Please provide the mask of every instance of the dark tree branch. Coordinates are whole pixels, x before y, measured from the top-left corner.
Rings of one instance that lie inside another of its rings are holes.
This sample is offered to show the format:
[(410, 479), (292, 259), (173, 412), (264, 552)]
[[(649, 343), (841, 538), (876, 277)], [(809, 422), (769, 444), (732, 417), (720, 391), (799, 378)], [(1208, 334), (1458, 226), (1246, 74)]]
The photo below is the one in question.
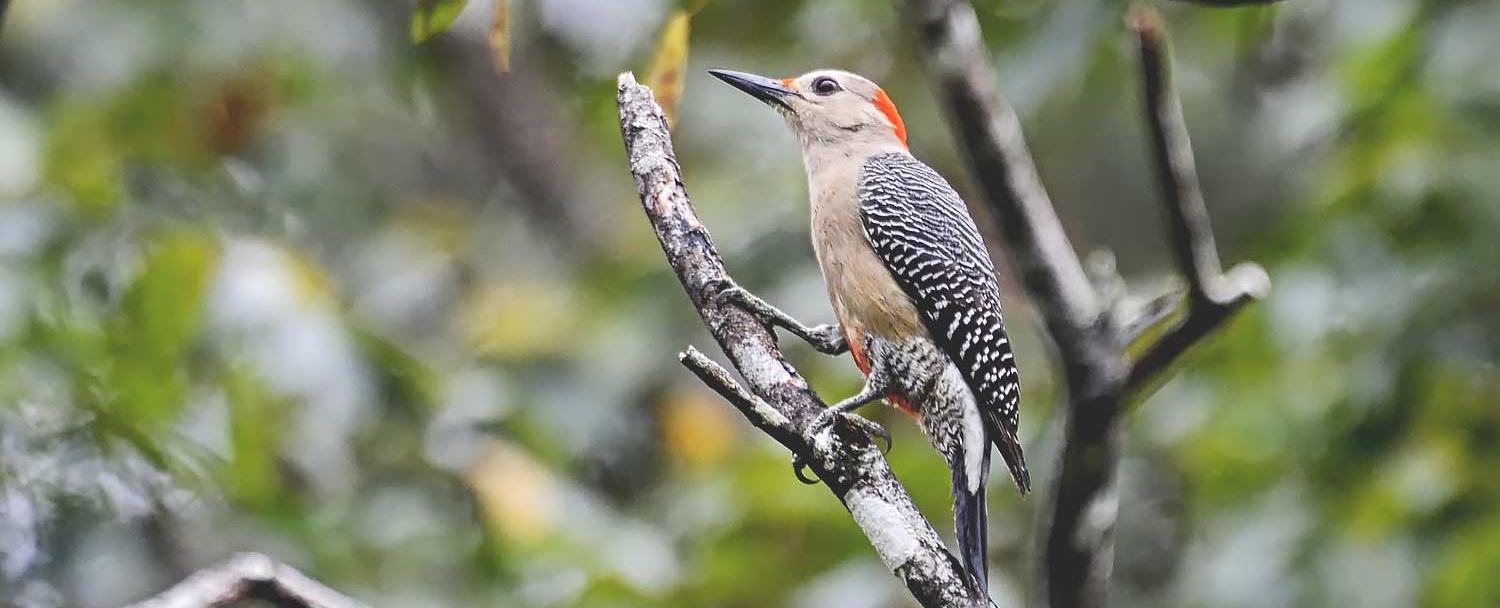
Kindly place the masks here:
[(1085, 350), (1083, 330), (1096, 322), (1102, 309), (1084, 270), (1058, 218), (1024, 140), (1019, 119), (1012, 107), (999, 95), (972, 7), (966, 2), (943, 0), (911, 0), (908, 4), (920, 28), (925, 62), (940, 90), (955, 136), (961, 141), (974, 178), (1000, 223), (1000, 230), (1028, 288), (1060, 349), (1068, 354)]
[(1198, 181), (1190, 140), (1179, 100), (1172, 86), (1170, 57), (1160, 16), (1146, 4), (1137, 4), (1132, 10), (1130, 24), (1138, 43), (1142, 73), (1144, 109), (1176, 262), (1180, 272), (1188, 281), (1187, 311), (1183, 318), (1133, 362), (1127, 382), (1127, 389), (1136, 390), (1146, 386), (1193, 344), (1227, 320), (1245, 304), (1264, 295), (1270, 287), (1265, 270), (1253, 263), (1240, 264), (1226, 275), (1222, 272), (1207, 210)]
[(1112, 568), (1114, 515), (1119, 505), (1116, 480), (1119, 452), (1118, 418), (1126, 369), (1120, 337), (1068, 239), (1040, 180), (1023, 138), (1018, 116), (999, 94), (972, 5), (958, 0), (908, 0), (908, 7), (920, 31), (924, 60), (940, 91), (955, 137), (961, 141), (972, 173), (999, 221), (1008, 251), (1022, 270), (1023, 281), (1057, 346), (1069, 392), (1060, 463), (1040, 519), (1044, 527), (1039, 585), (1049, 606), (1103, 606)]
[(261, 554), (243, 553), (221, 564), (200, 570), (161, 594), (126, 608), (215, 608), (226, 607), (253, 600), (259, 600), (281, 608), (365, 608), (364, 604), (355, 601), (283, 564)]
[(749, 386), (742, 389), (725, 371), (692, 348), (682, 355), (683, 363), (738, 408), (756, 425), (807, 463), (833, 494), (844, 504), (888, 568), (901, 579), (916, 600), (925, 607), (980, 607), (989, 603), (969, 584), (957, 559), (947, 551), (935, 530), (916, 508), (876, 446), (865, 435), (848, 424), (840, 423), (814, 437), (807, 434), (811, 422), (826, 406), (784, 358), (771, 332), (749, 313), (720, 301), (718, 294), (729, 284), (724, 265), (688, 198), (663, 115), (649, 88), (637, 84), (630, 73), (620, 75), (617, 100), (626, 152), (643, 207), (670, 264), (710, 332)]
[[(565, 255), (577, 251), (586, 253), (603, 242), (603, 229), (589, 204), (594, 198), (586, 181), (575, 179), (584, 158), (572, 143), (578, 140), (576, 129), (562, 102), (546, 78), (535, 66), (520, 61), (506, 74), (496, 74), (491, 53), (483, 35), (452, 28), (430, 39), (421, 46), (446, 74), (456, 109), (466, 114), (478, 132), (479, 158), (515, 195), (502, 197), (505, 204), (514, 205), (526, 219), (560, 245), (555, 251)], [(411, 0), (389, 0), (367, 4), (392, 39), (406, 41), (412, 6)]]
[(918, 26), (924, 59), (944, 103), (953, 133), (961, 143), (976, 183), (1000, 222), (1007, 249), (1022, 272), (1023, 281), (1058, 350), (1069, 393), (1058, 473), (1043, 508), (1039, 588), (1048, 606), (1104, 606), (1112, 568), (1114, 526), (1118, 509), (1117, 476), (1121, 408), (1126, 398), (1166, 368), (1188, 348), (1266, 288), (1265, 272), (1253, 264), (1240, 265), (1227, 275), (1221, 274), (1177, 101), (1164, 86), (1165, 61), (1159, 53), (1148, 75), (1150, 119), (1157, 138), (1179, 263), (1190, 284), (1187, 313), (1131, 366), (1125, 360), (1126, 337), (1167, 320), (1168, 307), (1148, 306), (1138, 319), (1119, 319), (1090, 284), (1046, 194), (1024, 142), (1016, 113), (999, 94), (972, 6), (964, 0), (906, 0), (914, 23)]

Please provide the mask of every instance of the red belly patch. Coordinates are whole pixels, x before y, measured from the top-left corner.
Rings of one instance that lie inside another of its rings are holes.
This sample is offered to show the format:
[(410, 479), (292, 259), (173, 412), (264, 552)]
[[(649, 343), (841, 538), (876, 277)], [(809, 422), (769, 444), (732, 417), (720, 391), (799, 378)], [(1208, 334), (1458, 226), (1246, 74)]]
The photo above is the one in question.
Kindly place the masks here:
[[(864, 353), (862, 335), (853, 330), (846, 330), (846, 339), (850, 352), (856, 364), (863, 374), (868, 376), (870, 369), (870, 363)], [(885, 397), (888, 402), (900, 410), (914, 417), (918, 417), (918, 411), (904, 399), (890, 392)]]

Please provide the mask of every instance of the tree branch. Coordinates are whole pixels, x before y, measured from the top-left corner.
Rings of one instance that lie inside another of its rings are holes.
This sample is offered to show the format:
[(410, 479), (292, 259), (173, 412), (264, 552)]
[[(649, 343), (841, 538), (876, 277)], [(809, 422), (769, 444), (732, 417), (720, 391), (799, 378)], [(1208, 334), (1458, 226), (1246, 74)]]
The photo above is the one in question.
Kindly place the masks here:
[(1098, 321), (1102, 307), (1044, 189), (1022, 134), (1021, 124), (1013, 108), (999, 95), (972, 5), (949, 0), (912, 0), (907, 3), (920, 29), (925, 62), (940, 90), (954, 135), (961, 141), (974, 179), (1000, 222), (1000, 228), (1025, 283), (1060, 350), (1070, 354), (1087, 350), (1085, 330)]
[(242, 553), (223, 563), (200, 570), (158, 596), (127, 607), (132, 608), (215, 608), (232, 606), (245, 601), (260, 600), (282, 608), (366, 608), (362, 604), (262, 554)]
[(1058, 350), (1069, 393), (1058, 472), (1041, 509), (1043, 530), (1038, 584), (1047, 604), (1054, 606), (1103, 606), (1112, 570), (1114, 525), (1118, 502), (1116, 478), (1120, 444), (1118, 418), (1126, 369), (1120, 335), (1090, 283), (1039, 178), (1023, 138), (1017, 113), (998, 93), (975, 13), (970, 3), (956, 0), (907, 0), (908, 7), (920, 31), (924, 60), (940, 91), (954, 136), (961, 142), (973, 176), (1000, 222), (1008, 251), (1022, 270), (1022, 279)]
[(782, 355), (771, 332), (746, 311), (720, 303), (717, 296), (729, 278), (708, 233), (692, 209), (663, 116), (648, 87), (638, 85), (630, 73), (620, 75), (617, 99), (626, 151), (642, 204), (669, 262), (709, 330), (749, 386), (744, 390), (722, 369), (692, 348), (681, 356), (685, 365), (742, 411), (755, 425), (805, 461), (847, 508), (886, 565), (905, 585), (922, 607), (988, 606), (988, 602), (969, 584), (957, 559), (949, 553), (931, 524), (920, 514), (875, 445), (862, 433), (842, 422), (812, 438), (806, 434), (811, 421), (826, 406)]
[(1160, 16), (1146, 4), (1138, 3), (1132, 9), (1130, 24), (1138, 43), (1142, 74), (1144, 108), (1176, 262), (1180, 272), (1188, 281), (1187, 313), (1133, 363), (1126, 385), (1132, 391), (1145, 387), (1162, 371), (1170, 367), (1190, 346), (1222, 324), (1247, 303), (1263, 296), (1269, 290), (1269, 280), (1264, 270), (1254, 263), (1240, 264), (1227, 274), (1222, 273), (1209, 217), (1197, 177), (1191, 145), (1179, 100), (1172, 86), (1170, 57)]
[[(1180, 106), (1171, 91), (1166, 59), (1159, 46), (1159, 28), (1141, 30), (1148, 113), (1170, 220), (1175, 259), (1189, 283), (1187, 311), (1129, 366), (1124, 359), (1126, 337), (1168, 318), (1166, 306), (1148, 306), (1140, 319), (1118, 319), (1091, 286), (1040, 181), (1023, 139), (1017, 114), (998, 93), (972, 5), (962, 0), (906, 0), (920, 34), (924, 59), (942, 96), (952, 130), (962, 146), (975, 179), (1002, 226), (1007, 248), (1021, 270), (1023, 281), (1058, 349), (1068, 388), (1067, 416), (1057, 474), (1040, 520), (1044, 526), (1039, 586), (1049, 606), (1104, 606), (1112, 569), (1113, 532), (1118, 506), (1116, 469), (1119, 457), (1121, 407), (1126, 395), (1135, 394), (1191, 346), (1268, 288), (1265, 272), (1254, 264), (1242, 264), (1226, 275), (1221, 272), (1211, 229), (1198, 185)], [(1218, 5), (1249, 3), (1243, 0), (1219, 0)], [(1157, 303), (1171, 302), (1171, 294)]]

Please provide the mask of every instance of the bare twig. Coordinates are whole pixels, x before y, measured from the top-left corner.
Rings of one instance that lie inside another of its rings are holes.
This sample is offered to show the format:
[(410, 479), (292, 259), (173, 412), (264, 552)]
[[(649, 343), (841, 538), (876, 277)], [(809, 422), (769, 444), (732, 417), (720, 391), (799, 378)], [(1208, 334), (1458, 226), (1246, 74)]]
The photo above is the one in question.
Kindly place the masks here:
[(1222, 272), (1207, 210), (1198, 181), (1190, 141), (1179, 100), (1172, 86), (1171, 67), (1164, 31), (1159, 15), (1146, 4), (1137, 4), (1132, 10), (1130, 23), (1137, 39), (1141, 62), (1144, 106), (1176, 262), (1182, 275), (1188, 279), (1187, 312), (1181, 320), (1133, 362), (1127, 384), (1130, 390), (1141, 389), (1202, 337), (1223, 323), (1245, 304), (1264, 295), (1270, 286), (1265, 271), (1253, 263), (1240, 264), (1226, 275)]
[(221, 564), (201, 570), (159, 595), (126, 608), (214, 608), (225, 607), (252, 600), (260, 600), (282, 608), (364, 608), (364, 605), (262, 554), (242, 553)]
[(742, 388), (726, 369), (710, 359), (695, 347), (689, 346), (686, 351), (679, 354), (679, 360), (705, 384), (738, 408), (753, 425), (774, 436), (778, 435), (795, 434), (796, 430), (791, 425), (791, 421), (783, 415), (773, 406)]
[(739, 408), (754, 424), (806, 462), (849, 511), (885, 563), (923, 606), (981, 606), (989, 604), (967, 581), (958, 560), (947, 551), (935, 530), (916, 508), (879, 451), (865, 435), (844, 423), (811, 438), (806, 430), (825, 405), (783, 357), (772, 334), (749, 313), (719, 301), (718, 294), (729, 281), (723, 263), (687, 197), (664, 118), (649, 89), (637, 84), (630, 73), (620, 75), (617, 99), (626, 151), (643, 206), (669, 262), (709, 330), (749, 386), (747, 391), (729, 377), (728, 372), (691, 348), (681, 356), (685, 365)]

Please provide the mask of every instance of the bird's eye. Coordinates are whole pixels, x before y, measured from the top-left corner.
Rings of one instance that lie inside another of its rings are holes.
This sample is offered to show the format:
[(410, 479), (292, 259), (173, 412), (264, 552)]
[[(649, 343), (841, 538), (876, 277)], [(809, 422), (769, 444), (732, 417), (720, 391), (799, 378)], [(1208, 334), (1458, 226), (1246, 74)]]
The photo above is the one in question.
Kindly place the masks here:
[(840, 86), (833, 78), (827, 77), (823, 77), (814, 81), (812, 87), (815, 92), (821, 95), (828, 95), (840, 90)]

